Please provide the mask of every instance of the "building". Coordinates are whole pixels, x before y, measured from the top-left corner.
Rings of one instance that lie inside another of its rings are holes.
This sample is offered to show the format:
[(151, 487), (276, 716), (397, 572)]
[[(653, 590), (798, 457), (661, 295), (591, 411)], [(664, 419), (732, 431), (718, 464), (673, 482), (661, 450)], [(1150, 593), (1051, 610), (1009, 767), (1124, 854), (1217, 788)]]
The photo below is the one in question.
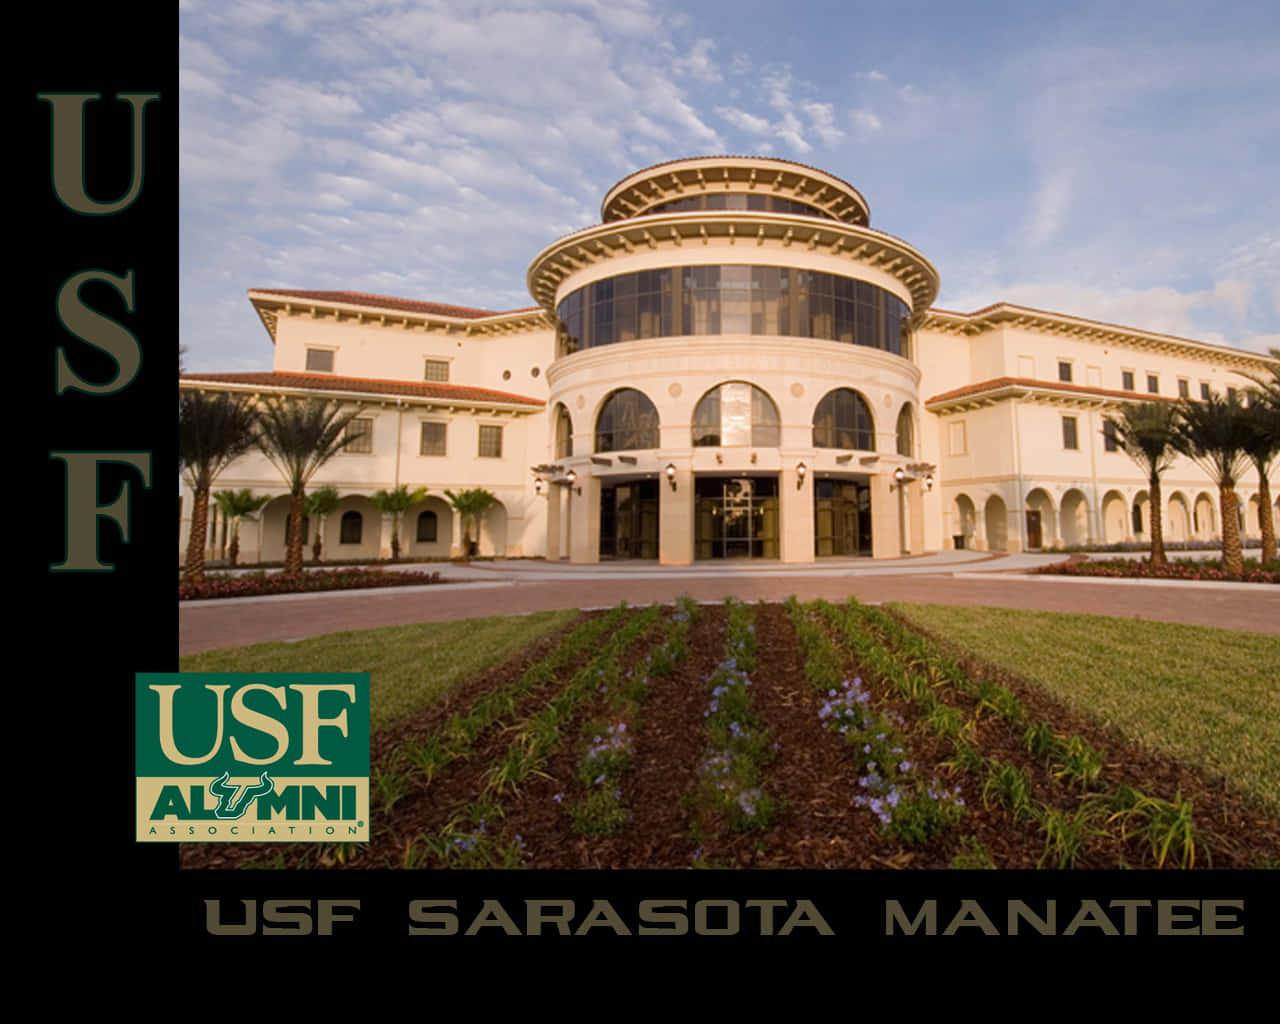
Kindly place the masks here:
[[(272, 372), (184, 375), (182, 387), (339, 398), (360, 407), (355, 439), (311, 484), (337, 486), (343, 502), (323, 528), (328, 559), (389, 555), (391, 530), (368, 496), (401, 483), (431, 492), (402, 522), (405, 555), (434, 557), (461, 554), (461, 529), (442, 492), (484, 486), (499, 498), (479, 531), (481, 555), (538, 556), (587, 564), (605, 558), (655, 559), (667, 565), (746, 556), (802, 564), (832, 556), (886, 558), (956, 547), (1011, 551), (1148, 538), (1152, 513), (1142, 472), (1104, 432), (1104, 416), (1153, 395), (1193, 397), (1249, 387), (1248, 374), (1266, 375), (1275, 362), (1254, 353), (1002, 303), (968, 314), (934, 309), (938, 271), (910, 244), (871, 228), (868, 204), (853, 186), (821, 170), (775, 158), (706, 157), (659, 164), (624, 178), (604, 196), (601, 223), (558, 239), (535, 256), (527, 275), (534, 308), (496, 312), (339, 291), (256, 289), (248, 293), (275, 348)], [(256, 454), (236, 461), (214, 485), (279, 495), (240, 536), (244, 560), (281, 560), (288, 500), (272, 465)], [(1181, 458), (1163, 482), (1166, 539), (1217, 537), (1217, 489), (1193, 463)], [(1257, 480), (1245, 479), (1238, 488), (1247, 537), (1259, 535)], [(221, 543), (215, 523), (209, 553)]]

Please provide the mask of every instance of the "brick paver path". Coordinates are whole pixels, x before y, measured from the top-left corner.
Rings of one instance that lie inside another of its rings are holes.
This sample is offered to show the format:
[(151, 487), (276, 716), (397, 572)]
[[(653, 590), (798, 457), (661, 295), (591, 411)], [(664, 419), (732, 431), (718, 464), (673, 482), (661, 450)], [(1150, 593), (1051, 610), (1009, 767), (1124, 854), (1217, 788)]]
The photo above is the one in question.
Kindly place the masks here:
[(627, 579), (573, 578), (546, 580), (511, 578), (506, 581), (256, 599), (235, 599), (184, 604), (180, 607), (180, 654), (263, 641), (296, 639), (344, 630), (575, 607), (609, 607), (625, 599), (635, 605), (671, 601), (686, 592), (699, 601), (718, 601), (731, 594), (747, 601), (779, 601), (794, 593), (801, 601), (822, 598), (838, 602), (852, 595), (865, 602), (901, 601), (1077, 612), (1219, 627), (1280, 635), (1280, 587), (1257, 585), (1195, 585), (1014, 576), (997, 573), (975, 574), (753, 577), (749, 575), (691, 578), (648, 571)]

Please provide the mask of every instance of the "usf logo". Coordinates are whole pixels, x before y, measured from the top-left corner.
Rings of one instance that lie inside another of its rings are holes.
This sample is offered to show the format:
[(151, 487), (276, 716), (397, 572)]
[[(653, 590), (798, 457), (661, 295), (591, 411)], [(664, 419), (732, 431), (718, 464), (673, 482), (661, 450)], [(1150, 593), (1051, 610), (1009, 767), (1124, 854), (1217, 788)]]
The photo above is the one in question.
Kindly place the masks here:
[(368, 841), (369, 767), (369, 677), (365, 674), (282, 674), (174, 673), (137, 675), (135, 684), (136, 840), (166, 842)]

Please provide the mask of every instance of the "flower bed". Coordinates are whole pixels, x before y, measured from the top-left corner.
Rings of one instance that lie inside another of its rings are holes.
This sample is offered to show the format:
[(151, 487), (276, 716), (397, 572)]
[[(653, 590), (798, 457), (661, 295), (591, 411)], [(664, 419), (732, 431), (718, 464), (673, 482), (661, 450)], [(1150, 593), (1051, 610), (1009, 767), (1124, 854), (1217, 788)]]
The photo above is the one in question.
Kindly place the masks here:
[(237, 576), (218, 575), (208, 577), (204, 583), (187, 583), (179, 585), (179, 600), (201, 600), (356, 589), (408, 586), (442, 583), (439, 572), (386, 572), (368, 569), (346, 569), (342, 570), (307, 572), (296, 577), (283, 574), (254, 573)]
[(1243, 574), (1234, 574), (1223, 571), (1220, 562), (1196, 562), (1178, 559), (1163, 566), (1154, 566), (1147, 560), (1112, 559), (1056, 563), (1036, 570), (1040, 574), (1118, 578), (1136, 578), (1211, 581), (1225, 581), (1267, 584), (1280, 584), (1280, 571), (1274, 562), (1267, 563), (1267, 568), (1260, 568), (1256, 561), (1247, 561)]

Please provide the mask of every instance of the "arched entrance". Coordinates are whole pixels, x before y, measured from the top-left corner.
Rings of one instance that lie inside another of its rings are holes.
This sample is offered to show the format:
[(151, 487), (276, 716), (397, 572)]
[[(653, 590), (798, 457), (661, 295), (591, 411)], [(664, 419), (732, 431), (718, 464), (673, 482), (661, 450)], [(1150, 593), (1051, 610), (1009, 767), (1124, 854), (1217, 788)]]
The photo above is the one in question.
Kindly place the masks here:
[(997, 495), (992, 495), (986, 502), (984, 512), (989, 551), (1008, 551), (1007, 530), (1007, 509), (1003, 500)]

